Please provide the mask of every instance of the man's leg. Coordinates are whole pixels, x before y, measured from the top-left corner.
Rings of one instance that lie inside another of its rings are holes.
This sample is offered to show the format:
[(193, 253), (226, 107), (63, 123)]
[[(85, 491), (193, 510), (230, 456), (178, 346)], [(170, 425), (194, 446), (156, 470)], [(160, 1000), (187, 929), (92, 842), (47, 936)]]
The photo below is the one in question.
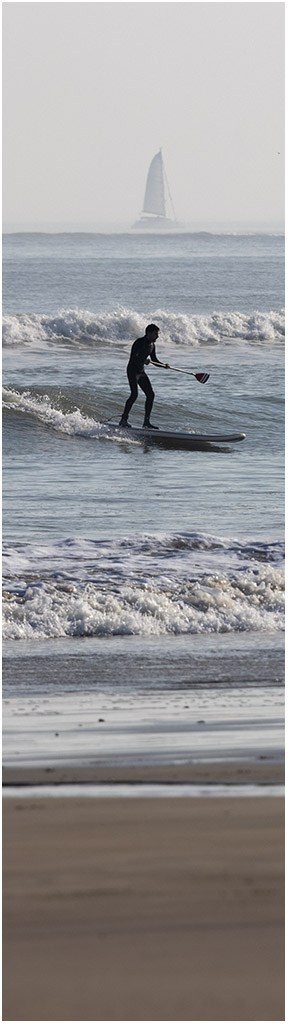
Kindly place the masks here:
[(135, 374), (131, 374), (127, 372), (128, 379), (130, 385), (131, 393), (129, 397), (126, 402), (124, 410), (119, 425), (122, 426), (128, 425), (128, 416), (131, 408), (136, 400), (138, 395), (137, 378)]
[(145, 409), (144, 426), (151, 426), (150, 421), (150, 416), (155, 396), (149, 377), (144, 373), (138, 377), (138, 383), (141, 388), (146, 396)]

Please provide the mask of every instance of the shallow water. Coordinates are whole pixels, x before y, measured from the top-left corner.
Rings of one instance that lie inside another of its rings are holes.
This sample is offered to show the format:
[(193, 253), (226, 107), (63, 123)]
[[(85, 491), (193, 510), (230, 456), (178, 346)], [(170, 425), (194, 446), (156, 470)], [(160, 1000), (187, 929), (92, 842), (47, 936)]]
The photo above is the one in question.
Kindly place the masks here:
[(117, 682), (104, 689), (98, 687), (95, 693), (67, 692), (63, 695), (23, 697), (15, 695), (4, 700), (4, 722), (3, 747), (5, 768), (15, 764), (41, 766), (63, 766), (66, 762), (73, 764), (113, 765), (120, 767), (131, 765), (181, 765), (234, 760), (256, 762), (263, 759), (275, 762), (283, 758), (283, 690), (278, 688), (267, 688), (263, 699), (263, 689), (251, 687), (245, 691), (240, 687), (211, 693), (208, 688), (180, 691), (177, 680), (168, 690), (159, 692), (155, 686), (149, 690), (120, 691)]
[(5, 787), (4, 792), (5, 797), (21, 799), (25, 797), (29, 799), (33, 798), (42, 799), (49, 797), (67, 798), (71, 797), (94, 798), (156, 798), (227, 797), (284, 797), (284, 786), (238, 785), (203, 785), (199, 786), (186, 784), (146, 785), (133, 784), (128, 785), (122, 784), (116, 785), (108, 784), (104, 786), (96, 785), (83, 785), (70, 784), (72, 785), (46, 786), (13, 786)]

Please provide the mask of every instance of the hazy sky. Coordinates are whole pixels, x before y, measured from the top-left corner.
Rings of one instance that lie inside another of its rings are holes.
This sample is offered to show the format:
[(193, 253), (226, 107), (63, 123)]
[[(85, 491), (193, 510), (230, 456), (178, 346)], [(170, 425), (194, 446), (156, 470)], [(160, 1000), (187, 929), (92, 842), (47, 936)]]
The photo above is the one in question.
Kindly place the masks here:
[(3, 143), (4, 225), (100, 225), (106, 223), (131, 224), (142, 208), (147, 170), (152, 157), (161, 145), (177, 218), (193, 223), (254, 223), (275, 225), (283, 221), (284, 157), (284, 3), (136, 2), (17, 3), (3, 3)]

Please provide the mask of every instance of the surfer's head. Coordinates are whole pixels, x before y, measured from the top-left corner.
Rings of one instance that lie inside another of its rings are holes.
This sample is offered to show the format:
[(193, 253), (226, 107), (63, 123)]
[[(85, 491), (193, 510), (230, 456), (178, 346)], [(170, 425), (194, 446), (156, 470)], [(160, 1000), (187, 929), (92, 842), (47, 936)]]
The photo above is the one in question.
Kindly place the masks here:
[(150, 324), (146, 327), (145, 334), (151, 338), (154, 336), (155, 340), (158, 337), (159, 333), (159, 328), (154, 324)]

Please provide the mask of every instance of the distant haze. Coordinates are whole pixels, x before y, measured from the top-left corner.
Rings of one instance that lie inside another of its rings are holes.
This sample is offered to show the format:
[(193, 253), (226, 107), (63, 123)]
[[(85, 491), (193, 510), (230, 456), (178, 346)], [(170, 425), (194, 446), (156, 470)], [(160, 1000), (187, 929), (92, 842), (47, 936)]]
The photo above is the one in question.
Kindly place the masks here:
[(236, 227), (282, 228), (284, 213), (284, 3), (180, 3), (23, 3), (3, 3), (3, 143), (4, 229), (94, 229), (112, 226), (129, 228), (141, 211), (148, 167), (153, 155), (161, 147), (177, 217), (193, 228)]

